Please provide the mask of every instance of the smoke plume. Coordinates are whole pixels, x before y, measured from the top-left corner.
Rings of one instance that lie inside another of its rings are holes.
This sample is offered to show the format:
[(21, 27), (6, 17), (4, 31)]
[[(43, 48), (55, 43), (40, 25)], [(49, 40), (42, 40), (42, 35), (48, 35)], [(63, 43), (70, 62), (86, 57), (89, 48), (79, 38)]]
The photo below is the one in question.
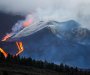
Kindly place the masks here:
[(39, 18), (45, 20), (53, 20), (62, 21), (60, 22), (72, 19), (78, 21), (83, 27), (90, 28), (89, 23), (90, 25), (89, 17), (90, 19), (90, 7), (89, 9), (90, 5), (90, 0), (52, 0), (54, 1), (50, 0), (37, 0), (39, 1), (35, 0), (0, 0), (0, 11), (2, 11), (8, 13), (23, 15), (33, 14), (38, 15)]

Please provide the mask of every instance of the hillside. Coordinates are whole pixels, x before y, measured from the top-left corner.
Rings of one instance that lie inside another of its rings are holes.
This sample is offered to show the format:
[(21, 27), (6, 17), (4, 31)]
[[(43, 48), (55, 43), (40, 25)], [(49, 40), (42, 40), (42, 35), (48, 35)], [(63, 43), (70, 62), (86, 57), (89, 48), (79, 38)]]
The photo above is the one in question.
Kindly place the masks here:
[(14, 65), (10, 65), (0, 64), (0, 75), (59, 75), (59, 73), (58, 72), (46, 69), (41, 69), (27, 66)]
[(37, 60), (37, 61), (29, 57), (30, 58), (23, 58), (25, 57), (21, 58), (18, 56), (14, 56), (10, 55), (9, 54), (7, 58), (3, 58), (5, 57), (1, 54), (0, 55), (0, 75), (90, 75), (90, 71), (86, 70), (83, 70), (82, 68), (82, 70), (76, 67), (71, 67), (67, 65), (63, 64), (58, 65), (53, 63), (50, 63), (46, 61)]

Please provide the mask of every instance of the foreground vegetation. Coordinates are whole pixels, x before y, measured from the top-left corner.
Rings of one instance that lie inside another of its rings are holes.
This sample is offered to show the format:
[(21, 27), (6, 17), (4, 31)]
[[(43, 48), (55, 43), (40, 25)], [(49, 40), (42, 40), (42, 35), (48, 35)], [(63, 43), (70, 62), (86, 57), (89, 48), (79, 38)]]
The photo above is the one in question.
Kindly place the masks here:
[(4, 57), (2, 53), (0, 55), (0, 64), (4, 64), (8, 66), (8, 65), (12, 64), (13, 65), (18, 65), (30, 67), (35, 67), (33, 68), (40, 69), (49, 70), (57, 72), (61, 75), (90, 75), (90, 72), (86, 70), (82, 70), (76, 67), (70, 67), (67, 65), (62, 64), (62, 63), (59, 65), (53, 63), (49, 63), (46, 61), (40, 61), (42, 60), (37, 61), (31, 58), (27, 58), (23, 57), (21, 58), (18, 56), (14, 56), (10, 55), (9, 54), (7, 58)]

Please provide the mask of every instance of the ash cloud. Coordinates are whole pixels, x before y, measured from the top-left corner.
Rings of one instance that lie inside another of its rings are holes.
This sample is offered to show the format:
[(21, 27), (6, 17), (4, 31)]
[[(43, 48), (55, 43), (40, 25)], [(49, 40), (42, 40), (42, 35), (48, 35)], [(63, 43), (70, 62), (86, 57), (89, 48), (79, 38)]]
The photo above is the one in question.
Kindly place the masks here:
[(55, 20), (59, 21), (63, 22), (61, 21), (66, 21), (72, 19), (78, 21), (82, 26), (90, 29), (89, 23), (90, 24), (89, 20), (90, 16), (90, 7), (89, 9), (90, 5), (90, 0), (52, 0), (54, 1), (50, 0), (37, 0), (39, 1), (35, 0), (0, 0), (0, 11), (2, 11), (8, 13), (23, 15), (26, 15), (34, 13), (34, 14), (38, 15), (41, 19), (46, 20)]

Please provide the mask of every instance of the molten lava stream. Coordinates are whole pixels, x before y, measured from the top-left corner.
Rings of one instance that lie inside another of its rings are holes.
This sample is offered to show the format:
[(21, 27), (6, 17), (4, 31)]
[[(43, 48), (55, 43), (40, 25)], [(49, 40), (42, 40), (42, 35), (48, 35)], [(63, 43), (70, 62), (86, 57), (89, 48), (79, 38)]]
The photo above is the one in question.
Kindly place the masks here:
[[(12, 33), (8, 34), (0, 41), (5, 41), (10, 38)], [(3, 54), (6, 58), (8, 56), (8, 52), (7, 54), (2, 48), (0, 48), (0, 52), (3, 53)]]
[(22, 53), (24, 49), (23, 46), (22, 42), (16, 42), (16, 44), (19, 50), (17, 54), (16, 52), (16, 56), (17, 56), (21, 53)]
[(3, 55), (5, 56), (5, 58), (9, 55), (1, 48), (0, 47), (0, 52), (4, 54)]
[(4, 41), (5, 41), (10, 38), (12, 33), (8, 34), (1, 40)]

